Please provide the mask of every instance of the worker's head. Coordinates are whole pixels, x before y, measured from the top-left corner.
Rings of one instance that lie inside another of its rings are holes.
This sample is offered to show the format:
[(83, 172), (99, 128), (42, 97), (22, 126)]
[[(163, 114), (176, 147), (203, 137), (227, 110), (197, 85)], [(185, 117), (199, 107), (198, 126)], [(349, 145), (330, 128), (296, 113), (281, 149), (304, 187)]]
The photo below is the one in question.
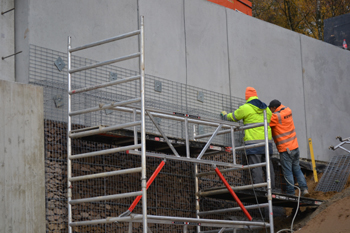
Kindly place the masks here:
[(252, 87), (247, 87), (246, 90), (245, 94), (245, 98), (247, 101), (250, 97), (257, 96), (257, 94), (256, 90)]
[(277, 108), (281, 105), (281, 102), (279, 100), (275, 99), (271, 101), (268, 107), (269, 107), (272, 112), (275, 112)]

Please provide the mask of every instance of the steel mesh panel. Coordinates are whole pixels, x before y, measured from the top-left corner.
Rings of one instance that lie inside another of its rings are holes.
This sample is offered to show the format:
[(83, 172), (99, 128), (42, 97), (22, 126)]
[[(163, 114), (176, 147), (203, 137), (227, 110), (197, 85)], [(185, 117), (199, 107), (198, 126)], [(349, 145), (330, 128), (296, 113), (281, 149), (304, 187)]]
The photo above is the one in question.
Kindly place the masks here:
[[(244, 99), (229, 96), (214, 92), (167, 80), (150, 75), (146, 75), (145, 89), (146, 107), (149, 108), (171, 113), (175, 112), (198, 116), (209, 119), (220, 119), (219, 113), (224, 109), (228, 111), (244, 103)], [(45, 118), (63, 122), (67, 122), (67, 80), (66, 67), (60, 72), (54, 65), (55, 60), (59, 57), (67, 64), (66, 54), (37, 46), (31, 45), (30, 50), (29, 80), (32, 84), (44, 86)], [(139, 82), (135, 81), (84, 93), (72, 95), (72, 111), (74, 111), (125, 100), (137, 97), (139, 88)], [(138, 72), (118, 67), (110, 65), (72, 74), (72, 89), (78, 89), (83, 87), (90, 86), (109, 81), (111, 73), (117, 74), (119, 79), (135, 76)], [(86, 126), (109, 125), (129, 122), (132, 117), (131, 113), (120, 112), (104, 110), (76, 116), (71, 119), (73, 123), (80, 124)], [(160, 119), (158, 122), (167, 136), (180, 138), (184, 138), (184, 124), (180, 122), (164, 119)], [(92, 64), (97, 62), (92, 60), (76, 56), (72, 56), (72, 68), (75, 68)], [(191, 138), (195, 132), (200, 133), (214, 132), (215, 128), (190, 124)], [(213, 143), (226, 145), (230, 145), (230, 141), (227, 136), (220, 135), (215, 138)], [(152, 122), (146, 117), (146, 129), (147, 133), (158, 133)], [(61, 96), (63, 104), (61, 107), (56, 107), (53, 99), (57, 96)], [(162, 82), (161, 92), (155, 90), (155, 81)], [(202, 93), (204, 97), (204, 102), (198, 100), (198, 92)], [(138, 105), (130, 105), (138, 108)], [(206, 141), (201, 139), (198, 141)]]
[(333, 191), (340, 192), (344, 187), (345, 183), (346, 183), (350, 173), (350, 155), (337, 155), (332, 158), (327, 167), (316, 188), (316, 191), (320, 191), (327, 192)]

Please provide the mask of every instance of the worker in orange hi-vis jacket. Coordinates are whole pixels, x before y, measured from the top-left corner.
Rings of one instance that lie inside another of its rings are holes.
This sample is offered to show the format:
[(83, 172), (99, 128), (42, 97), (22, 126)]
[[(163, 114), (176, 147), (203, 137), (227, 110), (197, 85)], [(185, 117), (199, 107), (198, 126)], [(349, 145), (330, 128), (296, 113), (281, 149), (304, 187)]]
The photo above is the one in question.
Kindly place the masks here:
[(295, 195), (295, 191), (293, 186), (290, 184), (294, 184), (293, 174), (295, 175), (303, 196), (309, 196), (308, 188), (306, 182), (305, 178), (300, 168), (299, 161), (300, 154), (298, 146), (298, 143), (293, 120), (292, 113), (291, 109), (281, 104), (281, 102), (275, 99), (270, 102), (269, 107), (272, 113), (273, 113), (271, 118), (270, 125), (272, 132), (272, 136), (280, 154), (280, 160), (284, 176), (287, 181), (286, 188), (287, 194), (291, 195)]

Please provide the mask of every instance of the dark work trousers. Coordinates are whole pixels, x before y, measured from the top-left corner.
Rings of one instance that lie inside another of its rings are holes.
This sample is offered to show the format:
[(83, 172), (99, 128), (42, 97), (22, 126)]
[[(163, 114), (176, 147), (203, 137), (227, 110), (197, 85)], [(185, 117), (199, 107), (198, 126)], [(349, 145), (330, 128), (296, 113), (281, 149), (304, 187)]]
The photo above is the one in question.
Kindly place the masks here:
[[(263, 183), (265, 182), (263, 171), (263, 169), (266, 175), (266, 166), (262, 166), (264, 167), (259, 167), (251, 169), (252, 177), (254, 184)], [(265, 162), (265, 154), (249, 154), (248, 156), (249, 164), (255, 164)], [(271, 159), (270, 160), (270, 170), (271, 184), (271, 188), (274, 189), (275, 187), (275, 177), (273, 165)]]

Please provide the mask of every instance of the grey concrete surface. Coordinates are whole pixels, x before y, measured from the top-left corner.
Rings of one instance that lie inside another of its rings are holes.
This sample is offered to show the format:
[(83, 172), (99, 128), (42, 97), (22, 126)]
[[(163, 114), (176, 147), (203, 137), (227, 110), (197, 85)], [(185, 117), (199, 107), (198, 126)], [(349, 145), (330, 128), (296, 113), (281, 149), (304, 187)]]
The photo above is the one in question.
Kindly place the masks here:
[[(93, 0), (63, 1), (45, 0), (35, 0), (27, 1), (21, 0), (16, 2), (16, 9), (19, 9), (16, 16), (18, 19), (16, 25), (16, 45), (24, 51), (24, 55), (16, 61), (18, 67), (28, 67), (28, 50), (30, 44), (65, 52), (67, 51), (67, 38), (71, 35), (72, 41), (72, 47), (75, 47), (133, 31), (138, 29), (138, 4), (137, 0), (123, 0), (119, 1), (107, 0), (97, 2)], [(93, 59), (99, 61), (103, 61), (134, 53), (138, 51), (138, 37), (134, 37), (116, 42), (114, 41), (112, 46), (106, 45), (74, 53), (75, 55)], [(119, 66), (136, 70), (138, 69), (138, 59), (132, 59), (118, 64)], [(21, 68), (18, 68), (18, 81), (27, 83), (26, 74)]]
[[(325, 136), (334, 131), (345, 137), (350, 127), (341, 122), (347, 112), (346, 107), (343, 111), (336, 104), (344, 103), (349, 94), (345, 91), (347, 82), (344, 77), (349, 77), (349, 69), (345, 63), (350, 57), (350, 53), (316, 40), (308, 38), (282, 28), (225, 8), (204, 0), (176, 0), (172, 1), (150, 0), (145, 1), (135, 0), (123, 0), (119, 1), (107, 0), (96, 1), (90, 0), (67, 1), (39, 0), (23, 1), (16, 1), (16, 50), (23, 50), (23, 54), (16, 58), (16, 80), (24, 83), (28, 82), (29, 48), (31, 44), (62, 52), (66, 51), (68, 34), (72, 36), (73, 47), (137, 29), (139, 15), (145, 15), (146, 53), (146, 73), (170, 80), (225, 94), (243, 98), (246, 86), (256, 87), (260, 99), (267, 103), (276, 98), (292, 109), (302, 157), (310, 158), (307, 141), (310, 136), (314, 140), (316, 159), (328, 161), (332, 155), (327, 149), (329, 144), (336, 143), (333, 135), (329, 138)], [(82, 52), (77, 55), (95, 60), (105, 60), (132, 52), (138, 47), (137, 39), (122, 42), (118, 44)], [(326, 99), (321, 104), (327, 103), (327, 109), (332, 115), (323, 116), (321, 107), (315, 108), (315, 95), (309, 89)], [(121, 67), (138, 70), (138, 62), (136, 60), (118, 64)], [(186, 92), (184, 98), (195, 97), (196, 93)], [(329, 104), (330, 99), (338, 98), (342, 99), (333, 105)], [(311, 123), (322, 116), (321, 124)], [(217, 111), (222, 106), (213, 106), (213, 111)], [(200, 103), (193, 108), (202, 107)]]
[(300, 150), (303, 158), (307, 156), (307, 140), (305, 130), (305, 113), (303, 105), (304, 100), (303, 91), (300, 44), (299, 34), (242, 14), (238, 12), (228, 11), (228, 28), (229, 40), (231, 84), (232, 95), (244, 98), (246, 86), (253, 86), (257, 91), (259, 98), (268, 105), (271, 100), (278, 99), (285, 105), (292, 109), (298, 140)]
[[(165, 0), (153, 0), (151, 1), (140, 1), (140, 15), (143, 15), (145, 19), (145, 62), (147, 73), (153, 75), (171, 80), (176, 80), (177, 82), (186, 83), (186, 56), (185, 51), (184, 4), (183, 0), (163, 1)], [(167, 28), (167, 32), (163, 33), (165, 28)]]
[[(4, 14), (0, 14), (0, 53), (0, 57), (6, 57), (11, 55), (15, 53), (14, 28), (14, 16), (15, 14), (13, 9), (14, 7), (14, 0), (0, 0), (0, 12)], [(0, 80), (15, 81), (15, 67), (14, 63), (15, 57), (13, 56), (5, 59), (0, 59)]]
[(29, 5), (30, 1), (24, 1), (15, 1), (15, 43), (16, 51), (22, 51), (21, 55), (15, 57), (15, 78), (16, 82), (28, 83), (29, 76), (28, 78), (29, 61), (29, 39), (30, 35), (28, 34), (29, 30)]
[(307, 127), (306, 132), (307, 136), (312, 138), (315, 155), (317, 159), (326, 161), (336, 154), (346, 154), (346, 152), (339, 149), (335, 151), (328, 150), (330, 145), (336, 145), (340, 142), (335, 139), (338, 135), (344, 138), (349, 137), (349, 124), (347, 123), (350, 113), (349, 91), (350, 83), (350, 68), (349, 63), (350, 55), (349, 51), (344, 51), (343, 49), (335, 47), (329, 44), (314, 40), (305, 36), (301, 36), (302, 54), (304, 83), (306, 122)]
[(43, 98), (42, 88), (37, 86), (20, 84), (6, 81), (0, 81), (0, 123), (1, 130), (0, 143), (0, 209), (0, 232), (5, 233), (30, 233), (45, 232), (45, 174), (44, 151)]
[(187, 84), (211, 90), (220, 93), (229, 94), (229, 85), (227, 85), (228, 77), (228, 60), (227, 39), (226, 16), (226, 8), (220, 6), (216, 4), (204, 4), (202, 0), (194, 0), (192, 1), (185, 1), (185, 15), (186, 29), (185, 34), (186, 38), (187, 64)]

